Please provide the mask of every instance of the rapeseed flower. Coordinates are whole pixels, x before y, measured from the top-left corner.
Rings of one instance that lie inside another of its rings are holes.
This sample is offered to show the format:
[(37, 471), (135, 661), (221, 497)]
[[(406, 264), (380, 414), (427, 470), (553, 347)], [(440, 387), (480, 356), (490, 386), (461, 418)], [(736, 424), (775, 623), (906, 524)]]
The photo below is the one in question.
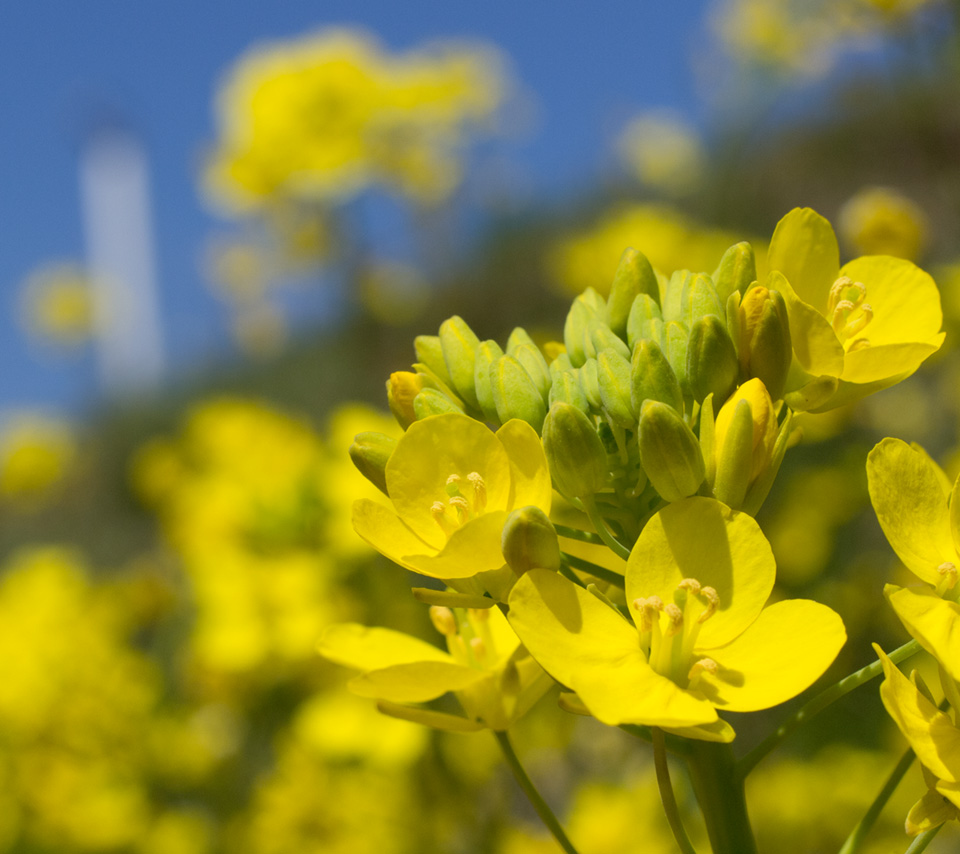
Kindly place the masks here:
[(731, 741), (735, 732), (717, 715), (718, 710), (753, 711), (777, 705), (808, 687), (830, 665), (846, 638), (842, 621), (831, 609), (814, 601), (790, 600), (763, 607), (773, 587), (776, 568), (770, 547), (754, 520), (710, 498), (693, 497), (663, 508), (645, 527), (631, 553), (626, 567), (626, 594), (633, 625), (597, 597), (555, 573), (532, 569), (517, 582), (509, 598), (509, 620), (529, 651), (555, 679), (575, 691), (590, 713), (608, 725), (633, 723), (662, 727), (674, 733), (704, 740)]

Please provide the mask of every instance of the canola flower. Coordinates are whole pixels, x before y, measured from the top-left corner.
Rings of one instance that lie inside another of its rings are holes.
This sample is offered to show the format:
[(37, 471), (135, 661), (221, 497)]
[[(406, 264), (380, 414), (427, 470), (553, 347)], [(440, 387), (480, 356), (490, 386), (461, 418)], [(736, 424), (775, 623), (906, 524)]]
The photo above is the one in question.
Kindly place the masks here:
[(639, 116), (631, 120), (620, 134), (618, 141), (620, 156), (632, 175), (645, 185), (657, 189), (670, 195), (681, 195), (697, 186), (702, 177), (706, 158), (702, 143), (693, 129), (681, 120), (668, 114), (651, 113)]
[(38, 337), (59, 345), (74, 346), (85, 342), (92, 335), (94, 318), (93, 290), (88, 273), (78, 264), (60, 263), (46, 265), (31, 274), (24, 283), (21, 297), (23, 321), (29, 331)]
[(868, 187), (859, 191), (843, 205), (839, 213), (838, 224), (841, 236), (857, 253), (868, 255), (891, 255), (912, 261), (916, 261), (926, 246), (929, 235), (929, 223), (921, 208), (904, 194), (886, 187)]

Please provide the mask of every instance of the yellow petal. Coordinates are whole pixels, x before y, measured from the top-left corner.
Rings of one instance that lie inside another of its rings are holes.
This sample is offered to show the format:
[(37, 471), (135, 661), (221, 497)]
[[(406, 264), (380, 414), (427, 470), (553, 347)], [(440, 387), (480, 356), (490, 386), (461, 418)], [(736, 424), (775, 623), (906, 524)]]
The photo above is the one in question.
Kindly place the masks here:
[(731, 725), (719, 717), (717, 720), (710, 724), (701, 725), (696, 727), (664, 727), (664, 731), (681, 737), (720, 743), (728, 743), (733, 741), (736, 735)]
[(445, 537), (435, 524), (435, 543), (425, 541), (416, 535), (392, 510), (369, 499), (361, 499), (353, 503), (352, 522), (357, 534), (377, 551), (394, 561), (403, 564), (403, 555), (435, 553)]
[(348, 684), (350, 690), (361, 696), (401, 703), (424, 702), (441, 696), (449, 691), (462, 690), (487, 677), (489, 673), (451, 662), (424, 661), (395, 665), (367, 672), (353, 678)]
[(446, 652), (424, 641), (401, 632), (379, 627), (368, 627), (353, 623), (340, 623), (328, 626), (322, 633), (317, 649), (322, 656), (336, 663), (362, 671), (367, 671), (402, 664), (425, 661), (451, 663), (455, 660)]
[(949, 506), (950, 510), (950, 527), (955, 551), (960, 555), (960, 477), (959, 475), (950, 492)]
[(867, 462), (867, 470), (869, 494), (880, 525), (890, 545), (903, 563), (921, 579), (936, 586), (941, 579), (937, 568), (944, 562), (957, 560), (950, 527), (949, 513), (940, 475), (931, 459), (898, 439), (886, 438), (871, 450)]
[(470, 577), (480, 572), (498, 569), (505, 564), (500, 545), (502, 530), (508, 515), (507, 511), (498, 511), (485, 514), (469, 521), (453, 532), (443, 549), (435, 555), (425, 554), (404, 555), (401, 562), (406, 566), (421, 574), (440, 579), (453, 579)]
[(829, 667), (847, 638), (841, 618), (827, 606), (808, 600), (785, 600), (766, 608), (757, 620), (739, 637), (724, 647), (708, 651), (709, 657), (717, 662), (719, 669), (715, 676), (705, 672), (702, 676), (704, 694), (720, 709), (743, 712), (760, 710), (777, 705), (797, 695), (811, 685)]
[(884, 592), (897, 615), (910, 635), (918, 640), (923, 647), (938, 659), (954, 680), (960, 680), (960, 605), (941, 598), (930, 588), (903, 588), (888, 584), (884, 587)]
[(841, 269), (840, 274), (862, 283), (866, 289), (865, 301), (873, 308), (873, 318), (862, 333), (874, 347), (905, 342), (927, 343), (938, 347), (941, 336), (942, 315), (939, 292), (931, 276), (907, 260), (886, 256), (866, 256), (851, 261)]
[(381, 713), (397, 718), (425, 725), (439, 730), (457, 732), (475, 732), (485, 729), (484, 724), (463, 717), (413, 706), (404, 705), (381, 700), (376, 706)]
[(529, 652), (553, 678), (576, 692), (584, 704), (597, 719), (609, 725), (628, 723), (679, 727), (710, 723), (718, 718), (711, 705), (691, 692), (685, 691), (650, 668), (639, 646), (639, 635), (634, 627), (596, 597), (556, 573), (545, 570), (532, 570), (519, 579), (510, 596), (508, 619)]
[[(957, 807), (945, 799), (946, 792), (940, 792), (938, 786), (937, 790), (928, 790), (924, 796), (912, 806), (905, 821), (905, 828), (907, 833), (912, 836), (941, 825), (946, 821), (957, 817)], [(951, 794), (956, 798), (957, 792), (951, 789)]]
[(826, 317), (817, 309), (799, 297), (790, 281), (782, 276), (771, 275), (767, 285), (780, 291), (786, 304), (793, 348), (797, 360), (804, 370), (813, 375), (839, 377), (843, 371), (845, 357), (843, 347)]
[(915, 343), (899, 343), (883, 344), (849, 351), (845, 354), (843, 370), (841, 377), (843, 381), (858, 384), (871, 383), (894, 377), (904, 378), (917, 370), (924, 360), (937, 351), (945, 335), (941, 332), (933, 342)]
[(486, 505), (489, 510), (506, 510), (511, 489), (511, 473), (509, 460), (505, 448), (485, 425), (467, 416), (458, 414), (443, 414), (429, 417), (413, 423), (400, 439), (385, 468), (387, 491), (400, 518), (418, 535), (430, 541), (434, 540), (438, 527), (432, 513), (432, 505), (437, 501), (447, 502), (446, 483), (450, 475), (458, 475), (465, 485), (469, 473), (476, 472), (483, 476), (486, 493)]
[(654, 516), (644, 528), (628, 559), (626, 582), (626, 601), (658, 595), (665, 603), (671, 603), (680, 580), (691, 578), (715, 589), (719, 596), (719, 607), (716, 613), (702, 624), (698, 640), (698, 647), (710, 648), (724, 645), (740, 634), (757, 618), (773, 587), (776, 570), (775, 561), (769, 544), (754, 519), (710, 498), (693, 497), (669, 505)]
[(547, 461), (539, 436), (527, 422), (517, 419), (511, 419), (496, 432), (496, 437), (504, 447), (510, 460), (513, 483), (513, 490), (508, 506), (512, 508), (535, 505), (549, 515), (552, 499), (552, 484)]
[(839, 265), (839, 249), (833, 228), (825, 218), (809, 208), (795, 208), (780, 220), (776, 227), (769, 247), (768, 264), (770, 269), (780, 271), (790, 282), (800, 298), (821, 313), (825, 312), (830, 288), (838, 276)]
[(960, 770), (960, 733), (947, 715), (937, 709), (899, 670), (878, 647), (873, 645), (882, 663), (885, 679), (880, 688), (881, 698), (885, 707), (921, 762), (940, 779), (953, 783), (958, 782), (957, 774)]
[(950, 801), (953, 809), (949, 818), (959, 818), (957, 811), (960, 806), (960, 783), (950, 782), (941, 780), (936, 783), (936, 791)]

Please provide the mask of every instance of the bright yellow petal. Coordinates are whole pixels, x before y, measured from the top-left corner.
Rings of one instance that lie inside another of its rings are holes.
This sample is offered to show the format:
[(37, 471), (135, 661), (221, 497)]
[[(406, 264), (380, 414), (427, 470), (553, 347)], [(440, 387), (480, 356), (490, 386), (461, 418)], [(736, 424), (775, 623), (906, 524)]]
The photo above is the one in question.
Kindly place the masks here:
[(381, 700), (377, 705), (378, 710), (382, 713), (393, 717), (425, 725), (439, 730), (457, 732), (475, 732), (485, 729), (484, 725), (461, 716)]
[(939, 346), (942, 315), (939, 292), (931, 276), (907, 260), (886, 256), (869, 256), (856, 259), (845, 265), (839, 273), (865, 285), (866, 291), (865, 301), (873, 309), (873, 318), (863, 332), (863, 336), (869, 340), (872, 346), (909, 342), (925, 343)]
[(403, 564), (421, 574), (440, 579), (453, 579), (470, 577), (480, 572), (499, 569), (505, 563), (500, 546), (502, 530), (508, 515), (507, 511), (498, 511), (485, 514), (469, 521), (453, 532), (445, 546), (436, 555), (420, 554), (403, 556)]
[(905, 827), (908, 834), (912, 836), (941, 825), (946, 821), (957, 817), (957, 806), (944, 800), (945, 796), (953, 801), (960, 793), (954, 784), (944, 784), (948, 787), (946, 791), (941, 791), (939, 784), (935, 790), (928, 790), (924, 796), (912, 806), (905, 821)]
[(718, 717), (710, 704), (650, 669), (639, 646), (639, 635), (634, 627), (596, 597), (556, 573), (545, 570), (532, 570), (519, 579), (510, 596), (508, 618), (527, 649), (546, 671), (562, 684), (575, 691), (593, 715), (608, 725), (627, 723), (680, 727), (711, 723)]
[(837, 277), (840, 266), (838, 245), (833, 229), (828, 220), (809, 208), (795, 208), (780, 220), (771, 239), (768, 256), (768, 269), (780, 271), (790, 282), (800, 298), (821, 313), (825, 312), (830, 289)]
[(720, 709), (743, 712), (765, 709), (779, 704), (799, 694), (820, 677), (833, 661), (846, 640), (846, 633), (841, 618), (827, 606), (808, 600), (785, 600), (766, 608), (760, 616), (741, 636), (722, 648), (703, 651), (720, 666), (716, 675), (703, 673), (704, 693)]
[(453, 662), (422, 661), (414, 663), (400, 664), (363, 673), (348, 682), (349, 689), (360, 696), (400, 703), (424, 702), (441, 696), (449, 691), (462, 690), (488, 676), (484, 671), (463, 666)]
[(887, 378), (908, 376), (918, 369), (921, 364), (938, 349), (945, 335), (941, 333), (934, 341), (929, 343), (894, 343), (867, 347), (850, 351), (845, 354), (841, 379), (849, 383), (863, 384), (881, 381)]
[(957, 775), (960, 770), (960, 731), (953, 724), (949, 717), (923, 696), (914, 684), (906, 678), (882, 651), (874, 644), (882, 663), (885, 679), (880, 688), (881, 698), (885, 707), (921, 762), (940, 779), (953, 783), (959, 782)]
[(746, 514), (736, 512), (716, 500), (702, 497), (692, 497), (669, 505), (654, 516), (644, 528), (628, 559), (626, 582), (626, 601), (658, 595), (665, 603), (673, 602), (678, 583), (685, 578), (694, 578), (704, 586), (712, 586), (719, 594), (719, 607), (716, 613), (701, 625), (697, 646), (710, 648), (724, 645), (743, 632), (758, 616), (773, 588), (776, 566), (770, 546), (754, 519)]
[(940, 661), (951, 676), (956, 680), (960, 680), (960, 604), (942, 599), (930, 588), (903, 588), (888, 584), (884, 587), (884, 592), (897, 615), (910, 635), (918, 640), (923, 647)]
[(486, 491), (486, 507), (491, 510), (507, 509), (511, 488), (510, 464), (505, 448), (485, 425), (465, 415), (445, 414), (426, 418), (412, 424), (400, 439), (385, 468), (387, 491), (401, 519), (418, 535), (432, 541), (438, 528), (431, 509), (434, 502), (448, 500), (446, 485), (450, 475), (459, 475), (466, 491), (468, 475), (477, 471), (483, 478)]
[(580, 558), (615, 572), (620, 575), (625, 575), (627, 562), (621, 558), (604, 545), (583, 542), (578, 540), (560, 537), (559, 541), (562, 552), (568, 555)]
[(664, 731), (681, 737), (720, 743), (728, 743), (733, 741), (736, 735), (732, 726), (723, 719), (719, 718), (711, 724), (702, 725), (695, 727), (664, 727)]
[(937, 568), (945, 561), (956, 562), (949, 513), (940, 475), (931, 459), (898, 439), (886, 438), (871, 450), (867, 462), (867, 470), (869, 494), (880, 525), (890, 545), (903, 563), (921, 579), (936, 586), (941, 579)]
[(513, 482), (513, 493), (509, 501), (509, 507), (514, 508), (533, 505), (538, 507), (549, 515), (552, 499), (552, 484), (547, 461), (539, 436), (527, 422), (517, 419), (513, 419), (502, 426), (496, 433), (496, 437), (504, 447), (510, 460)]
[(828, 320), (814, 307), (800, 298), (789, 280), (772, 272), (767, 285), (780, 291), (786, 304), (793, 349), (797, 360), (804, 370), (813, 375), (837, 377), (843, 372), (845, 355), (841, 344)]
[(520, 640), (504, 614), (499, 608), (493, 608), (488, 611), (486, 627), (492, 637), (497, 656), (497, 666), (504, 664), (511, 658), (520, 646)]
[(392, 510), (369, 499), (361, 499), (354, 503), (352, 513), (352, 523), (357, 534), (375, 549), (395, 562), (403, 564), (403, 555), (435, 553), (445, 536), (435, 524), (435, 533), (436, 544), (426, 542), (415, 534)]
[(950, 801), (952, 805), (952, 812), (949, 818), (958, 818), (957, 810), (960, 809), (960, 783), (950, 782), (941, 780), (936, 783), (936, 791)]
[(353, 623), (341, 623), (328, 626), (322, 633), (317, 649), (320, 655), (336, 663), (362, 671), (368, 671), (403, 664), (428, 661), (447, 663), (453, 663), (454, 659), (446, 652), (424, 641), (401, 632), (379, 627), (368, 627)]

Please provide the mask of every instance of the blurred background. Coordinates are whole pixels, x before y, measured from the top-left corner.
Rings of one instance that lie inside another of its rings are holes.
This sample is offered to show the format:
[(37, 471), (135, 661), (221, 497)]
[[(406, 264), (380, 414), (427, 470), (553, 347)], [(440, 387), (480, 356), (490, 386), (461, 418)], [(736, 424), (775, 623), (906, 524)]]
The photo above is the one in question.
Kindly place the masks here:
[[(911, 380), (845, 411), (805, 417), (803, 444), (792, 451), (759, 521), (775, 547), (783, 595), (813, 596), (841, 612), (851, 636), (833, 678), (871, 661), (870, 640), (892, 648), (906, 639), (882, 600), (882, 583), (907, 579), (881, 536), (866, 495), (865, 454), (884, 435), (918, 442), (956, 475), (960, 379), (953, 337), (960, 318), (960, 42), (957, 4), (943, 0), (694, 0), (681, 4), (599, 3), (586, 10), (494, 1), (467, 10), (432, 1), (315, 4), (39, 2), (6, 9), (0, 46), (0, 436), (0, 851), (285, 854), (295, 852), (554, 852), (501, 765), (490, 734), (442, 734), (386, 717), (344, 689), (347, 672), (317, 658), (313, 647), (323, 626), (343, 619), (390, 626), (438, 641), (403, 571), (368, 550), (349, 526), (351, 502), (374, 492), (346, 457), (357, 431), (400, 432), (385, 408), (384, 380), (414, 361), (413, 340), (456, 312), (483, 338), (502, 340), (520, 324), (540, 342), (559, 337), (568, 301), (588, 286), (607, 292), (622, 249), (637, 247), (661, 270), (713, 270), (727, 245), (748, 238), (761, 255), (778, 219), (792, 207), (809, 204), (836, 224), (844, 257), (892, 253), (930, 269), (941, 288), (948, 342)], [(903, 747), (871, 686), (839, 703), (759, 768), (748, 792), (762, 850), (836, 851)], [(618, 731), (558, 712), (552, 693), (517, 727), (516, 745), (583, 854), (673, 851), (645, 747)], [(915, 768), (865, 850), (904, 851), (903, 815), (925, 789)], [(743, 749), (760, 740), (786, 712), (782, 708), (737, 726)], [(956, 843), (945, 831), (930, 850)]]

